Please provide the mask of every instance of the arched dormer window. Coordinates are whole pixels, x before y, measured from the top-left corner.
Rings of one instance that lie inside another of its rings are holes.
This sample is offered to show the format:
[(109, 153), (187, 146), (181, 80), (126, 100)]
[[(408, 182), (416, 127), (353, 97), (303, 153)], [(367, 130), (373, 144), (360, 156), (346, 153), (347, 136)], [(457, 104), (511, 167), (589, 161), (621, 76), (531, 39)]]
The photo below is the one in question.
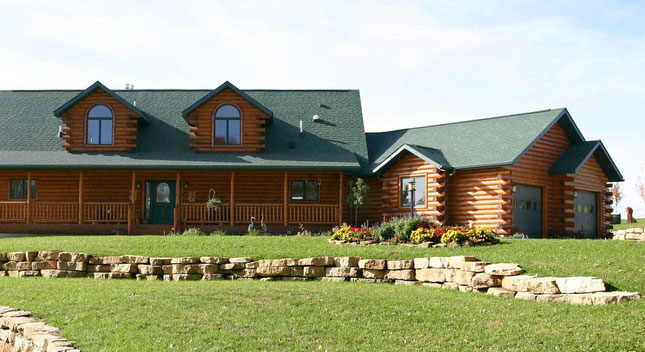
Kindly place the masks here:
[(214, 121), (214, 145), (237, 145), (241, 144), (241, 115), (239, 110), (233, 105), (223, 105), (216, 110)]
[(113, 114), (110, 108), (104, 105), (96, 105), (89, 110), (87, 117), (87, 145), (113, 145)]

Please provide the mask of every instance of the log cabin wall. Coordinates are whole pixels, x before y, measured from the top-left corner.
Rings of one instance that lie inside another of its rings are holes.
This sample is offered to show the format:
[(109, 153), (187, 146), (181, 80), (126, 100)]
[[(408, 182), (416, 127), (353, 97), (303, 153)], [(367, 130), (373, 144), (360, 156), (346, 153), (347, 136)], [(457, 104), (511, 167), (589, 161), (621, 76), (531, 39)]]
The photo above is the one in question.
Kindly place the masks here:
[(475, 226), (482, 226), (494, 229), (502, 228), (501, 234), (504, 234), (504, 229), (510, 230), (510, 224), (505, 216), (511, 209), (511, 199), (510, 190), (504, 178), (510, 172), (501, 168), (457, 171), (454, 175), (448, 177), (446, 196), (446, 224), (451, 225), (467, 225), (471, 223)]
[[(264, 148), (264, 142), (265, 122), (270, 117), (252, 104), (228, 88), (227, 88), (199, 107), (189, 114), (187, 118), (191, 126), (191, 132), (195, 134), (189, 137), (192, 141), (191, 146), (198, 152), (230, 152), (241, 153), (258, 152)], [(231, 104), (237, 107), (241, 114), (241, 145), (214, 145), (214, 116), (216, 111), (220, 106), (226, 104)]]
[[(366, 177), (362, 179), (367, 183), (369, 188), (367, 196), (367, 200), (365, 204), (358, 209), (358, 226), (367, 223), (371, 224), (381, 222), (384, 215), (383, 204), (383, 181), (378, 179), (377, 177)], [(354, 225), (355, 220), (354, 213), (355, 209), (349, 207), (346, 201), (348, 195), (351, 191), (349, 185), (350, 181), (356, 182), (357, 178), (347, 178), (343, 186), (343, 193), (342, 200), (344, 208), (343, 209), (343, 220), (349, 224)]]
[[(99, 88), (70, 108), (61, 117), (66, 126), (63, 130), (67, 133), (63, 137), (64, 142), (63, 147), (70, 152), (128, 152), (136, 148), (137, 136), (138, 115), (106, 92)], [(87, 139), (87, 115), (90, 109), (97, 104), (102, 104), (107, 106), (112, 110), (113, 116), (113, 145), (89, 145), (86, 143)]]
[[(571, 145), (567, 135), (558, 122), (535, 143), (517, 163), (507, 168), (510, 172), (505, 178), (507, 182), (507, 191), (512, 191), (512, 184), (523, 184), (542, 187), (543, 219), (543, 233), (545, 237), (551, 232), (565, 230), (568, 226), (566, 219), (569, 213), (573, 216), (573, 204), (572, 200), (565, 199), (565, 189), (562, 176), (552, 176), (548, 174), (549, 169), (555, 162)], [(506, 224), (505, 230), (509, 230), (513, 221), (513, 211), (512, 206), (504, 216), (504, 220)]]
[[(564, 184), (568, 191), (577, 189), (595, 192), (597, 193), (599, 224), (598, 228), (600, 233), (605, 233), (612, 228), (610, 221), (612, 209), (611, 200), (607, 200), (607, 195), (611, 186), (607, 176), (593, 154), (585, 163), (576, 174), (566, 176), (568, 181)], [(574, 213), (567, 213), (567, 222), (573, 224)]]
[(383, 216), (388, 217), (402, 217), (410, 214), (410, 207), (401, 207), (401, 179), (406, 177), (419, 176), (425, 177), (426, 181), (426, 204), (422, 207), (415, 207), (415, 213), (421, 216), (434, 218), (440, 221), (444, 221), (445, 193), (445, 171), (439, 170), (423, 160), (412, 154), (408, 154), (403, 157), (383, 174), (382, 189), (382, 198)]

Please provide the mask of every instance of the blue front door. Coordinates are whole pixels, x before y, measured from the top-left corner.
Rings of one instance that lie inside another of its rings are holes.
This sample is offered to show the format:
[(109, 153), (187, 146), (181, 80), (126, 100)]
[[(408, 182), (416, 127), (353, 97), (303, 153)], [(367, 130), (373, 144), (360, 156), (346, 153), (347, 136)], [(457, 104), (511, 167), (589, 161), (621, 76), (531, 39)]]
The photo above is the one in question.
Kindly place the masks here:
[(147, 181), (147, 195), (146, 203), (149, 208), (149, 224), (174, 224), (175, 192), (175, 180), (155, 180), (153, 181)]

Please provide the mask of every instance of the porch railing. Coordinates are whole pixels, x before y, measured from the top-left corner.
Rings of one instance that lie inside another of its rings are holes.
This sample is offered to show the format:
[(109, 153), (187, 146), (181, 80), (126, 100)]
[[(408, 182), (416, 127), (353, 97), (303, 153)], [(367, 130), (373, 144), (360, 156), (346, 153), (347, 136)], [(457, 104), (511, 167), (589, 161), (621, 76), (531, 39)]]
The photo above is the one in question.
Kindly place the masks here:
[(4, 201), (0, 203), (0, 222), (25, 222), (27, 218), (27, 206), (26, 201)]
[(130, 203), (104, 202), (99, 202), (91, 203), (87, 202), (83, 204), (83, 223), (128, 223), (128, 214)]
[(310, 204), (305, 205), (289, 205), (289, 217), (288, 219), (289, 223), (314, 224), (333, 224), (338, 222), (338, 205)]
[(260, 223), (263, 213), (264, 215), (264, 222), (267, 224), (282, 224), (284, 220), (283, 205), (281, 204), (251, 204), (248, 203), (244, 204), (235, 204), (235, 223), (250, 223), (250, 218), (254, 216), (256, 224)]
[(217, 210), (207, 210), (204, 203), (185, 203), (181, 205), (181, 216), (183, 224), (198, 224), (221, 223), (226, 223), (230, 222), (230, 207), (228, 204), (224, 204)]
[(78, 221), (78, 204), (74, 202), (35, 202), (30, 204), (30, 217), (32, 222), (43, 223), (68, 223)]

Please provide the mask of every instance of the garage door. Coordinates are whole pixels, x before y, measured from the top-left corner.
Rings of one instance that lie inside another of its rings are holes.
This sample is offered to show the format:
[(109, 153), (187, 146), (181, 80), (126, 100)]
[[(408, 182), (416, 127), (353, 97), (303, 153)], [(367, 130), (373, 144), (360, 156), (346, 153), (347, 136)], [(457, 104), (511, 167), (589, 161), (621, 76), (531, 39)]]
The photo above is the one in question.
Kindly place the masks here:
[(577, 196), (574, 200), (574, 233), (583, 233), (585, 238), (597, 238), (597, 225), (598, 221), (597, 204), (597, 194), (593, 192), (577, 190)]
[(542, 231), (543, 224), (542, 217), (542, 188), (536, 186), (520, 185), (518, 184), (513, 195), (513, 226), (520, 229), (521, 232), (532, 238), (543, 238)]

